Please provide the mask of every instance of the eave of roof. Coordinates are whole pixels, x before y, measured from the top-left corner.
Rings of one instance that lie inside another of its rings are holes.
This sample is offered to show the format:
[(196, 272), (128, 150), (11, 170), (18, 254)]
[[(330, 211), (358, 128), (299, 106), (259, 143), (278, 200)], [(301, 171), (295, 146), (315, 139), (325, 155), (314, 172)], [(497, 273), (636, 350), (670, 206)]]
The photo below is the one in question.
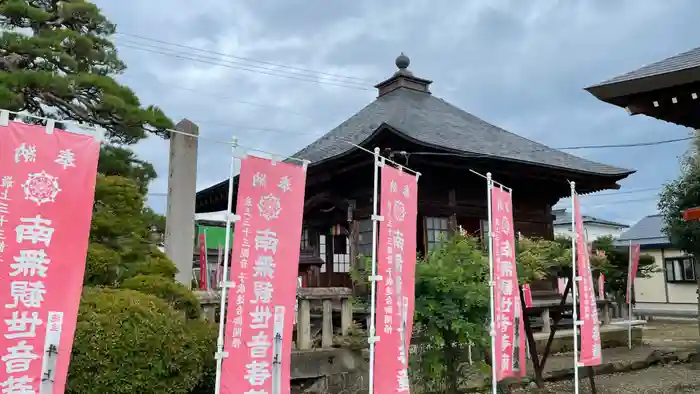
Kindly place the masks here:
[[(583, 216), (583, 220), (584, 224), (598, 224), (607, 226), (616, 227), (628, 228), (631, 226), (613, 221), (610, 221), (593, 217)], [(572, 222), (570, 218), (560, 219), (554, 221), (554, 225), (563, 225), (565, 224), (570, 225)]]
[(584, 89), (599, 99), (617, 105), (624, 105), (614, 98), (647, 92), (700, 81), (700, 47), (698, 47), (642, 67), (632, 71), (586, 88)]

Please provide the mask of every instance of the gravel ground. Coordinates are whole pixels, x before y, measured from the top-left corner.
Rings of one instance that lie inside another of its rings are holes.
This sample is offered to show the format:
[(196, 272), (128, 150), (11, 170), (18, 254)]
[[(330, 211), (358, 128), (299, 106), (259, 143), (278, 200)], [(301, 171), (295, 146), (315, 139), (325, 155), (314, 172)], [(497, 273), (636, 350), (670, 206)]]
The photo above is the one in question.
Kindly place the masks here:
[[(678, 364), (666, 366), (653, 367), (632, 373), (597, 376), (595, 380), (598, 394), (610, 394), (615, 393), (619, 394), (656, 393), (661, 394), (700, 393), (700, 364)], [(556, 394), (573, 392), (573, 381), (568, 382), (546, 383), (546, 391), (538, 391), (534, 389), (515, 390), (514, 393), (549, 393)], [(580, 393), (591, 393), (588, 378), (582, 378), (580, 386)]]

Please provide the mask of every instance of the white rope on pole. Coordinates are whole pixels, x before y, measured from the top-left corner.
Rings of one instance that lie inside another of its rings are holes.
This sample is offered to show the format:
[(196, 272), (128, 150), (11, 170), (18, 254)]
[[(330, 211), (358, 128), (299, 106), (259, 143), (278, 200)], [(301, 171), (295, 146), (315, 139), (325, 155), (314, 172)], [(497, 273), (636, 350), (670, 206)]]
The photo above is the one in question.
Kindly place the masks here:
[[(50, 135), (54, 133), (56, 122), (59, 122), (65, 124), (72, 124), (81, 129), (90, 133), (92, 137), (101, 142), (105, 140), (103, 130), (97, 128), (92, 126), (86, 125), (70, 120), (57, 120), (49, 118), (37, 116), (32, 114), (0, 109), (0, 126), (8, 126), (10, 122), (10, 114), (13, 114), (19, 117), (28, 118), (44, 121), (46, 122), (45, 129), (46, 133)], [(24, 122), (15, 119), (13, 121), (24, 124)], [(76, 134), (83, 134), (81, 133), (75, 133), (74, 131), (64, 130)]]
[(368, 394), (373, 394), (374, 390), (375, 345), (380, 338), (376, 335), (376, 326), (375, 322), (376, 310), (376, 292), (377, 282), (383, 279), (377, 272), (377, 247), (378, 225), (384, 218), (378, 214), (379, 204), (379, 170), (384, 164), (385, 159), (380, 156), (380, 150), (377, 146), (373, 151), (374, 159), (374, 185), (373, 196), (372, 233), (371, 275), (369, 279), (371, 283), (370, 302), (370, 322), (368, 342), (370, 347), (369, 364), (369, 383)]
[[(380, 157), (384, 164), (386, 162), (394, 164), (402, 170), (415, 174), (418, 180), (421, 173), (417, 171), (407, 167), (385, 157)], [(343, 141), (352, 146), (373, 155), (376, 157), (379, 157), (379, 148), (375, 148), (373, 152), (359, 145), (349, 141), (343, 140)]]
[(577, 242), (578, 236), (576, 222), (576, 200), (577, 198), (575, 186), (575, 182), (570, 182), (572, 207), (572, 283), (573, 331), (573, 344), (574, 366), (574, 393), (579, 394), (579, 365), (578, 334), (578, 328), (581, 322), (578, 320), (577, 301), (577, 283), (580, 279), (577, 275), (577, 271), (576, 267), (577, 263)]
[(226, 317), (227, 295), (229, 290), (235, 287), (234, 283), (228, 279), (229, 274), (230, 252), (231, 246), (232, 224), (240, 220), (240, 216), (233, 213), (233, 188), (235, 173), (237, 138), (233, 137), (231, 143), (231, 156), (229, 176), (228, 195), (225, 236), (223, 277), (220, 287), (221, 291), (220, 300), (219, 332), (217, 342), (217, 349), (215, 356), (217, 364), (216, 369), (215, 394), (220, 394), (221, 390), (222, 367), (223, 359), (228, 357), (228, 353), (224, 351), (224, 332)]
[[(491, 176), (491, 182), (492, 186), (497, 184), (500, 188), (504, 189), (509, 192), (513, 192), (511, 188), (493, 180)], [(470, 172), (474, 174), (487, 180), (489, 179), (488, 174), (484, 175), (474, 170), (470, 169), (469, 170)]]
[(488, 252), (489, 258), (489, 278), (490, 300), (490, 325), (491, 347), (491, 358), (492, 394), (497, 394), (497, 378), (496, 347), (495, 343), (496, 339), (495, 314), (495, 287), (494, 278), (493, 239), (494, 237), (492, 221), (492, 213), (491, 206), (492, 202), (491, 193), (494, 183), (492, 179), (492, 175), (490, 172), (486, 174), (487, 186), (487, 206), (488, 226), (489, 238), (488, 236), (489, 248)]

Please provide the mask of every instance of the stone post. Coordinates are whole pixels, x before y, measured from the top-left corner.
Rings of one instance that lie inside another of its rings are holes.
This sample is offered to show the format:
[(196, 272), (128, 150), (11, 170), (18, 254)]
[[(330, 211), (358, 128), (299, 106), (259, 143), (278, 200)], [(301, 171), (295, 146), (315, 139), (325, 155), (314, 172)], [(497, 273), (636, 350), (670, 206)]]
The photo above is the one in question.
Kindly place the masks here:
[(189, 288), (193, 278), (192, 272), (195, 240), (195, 211), (197, 168), (198, 142), (199, 131), (198, 126), (186, 119), (182, 119), (174, 129), (197, 137), (175, 133), (171, 133), (169, 158), (168, 189), (165, 240), (165, 254), (171, 259), (178, 269), (176, 280)]
[(551, 324), (550, 313), (549, 309), (545, 307), (542, 311), (541, 313), (542, 325), (542, 331), (543, 333), (547, 333), (551, 332)]
[(322, 299), (322, 348), (329, 348), (333, 346), (333, 328), (332, 315), (333, 311), (332, 306), (332, 299)]
[(347, 336), (352, 325), (353, 321), (353, 312), (352, 303), (349, 298), (345, 298), (341, 300), (341, 333), (343, 336)]
[(307, 299), (300, 299), (299, 304), (297, 324), (297, 348), (303, 350), (311, 349), (312, 345), (311, 330), (311, 325), (310, 318), (311, 314), (310, 301)]

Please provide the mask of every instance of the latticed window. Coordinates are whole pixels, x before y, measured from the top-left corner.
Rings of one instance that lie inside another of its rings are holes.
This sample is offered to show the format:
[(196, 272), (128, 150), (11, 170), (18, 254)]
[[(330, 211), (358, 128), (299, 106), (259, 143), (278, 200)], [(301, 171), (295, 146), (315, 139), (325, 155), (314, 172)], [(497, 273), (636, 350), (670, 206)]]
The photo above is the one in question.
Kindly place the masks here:
[(449, 221), (447, 217), (425, 217), (426, 241), (427, 250), (429, 251), (442, 242), (448, 239), (449, 232), (448, 225)]

